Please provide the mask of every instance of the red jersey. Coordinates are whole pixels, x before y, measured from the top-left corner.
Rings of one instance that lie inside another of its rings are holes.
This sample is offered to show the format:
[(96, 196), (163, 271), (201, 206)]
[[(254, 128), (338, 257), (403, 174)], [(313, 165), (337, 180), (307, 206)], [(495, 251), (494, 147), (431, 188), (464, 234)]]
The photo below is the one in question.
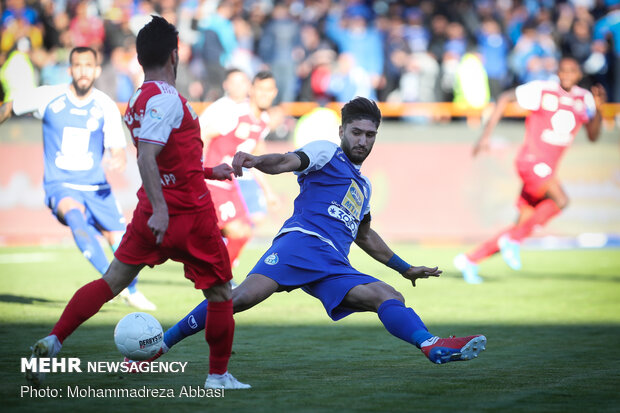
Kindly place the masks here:
[(531, 112), (526, 119), (525, 140), (516, 161), (531, 162), (540, 162), (544, 163), (554, 170), (565, 149), (571, 144), (580, 127), (594, 117), (596, 110), (594, 99), (590, 91), (574, 85), (570, 92), (565, 91), (557, 82), (545, 81), (532, 81), (516, 88), (516, 95), (518, 104)]
[(219, 135), (211, 139), (206, 150), (203, 164), (210, 167), (224, 163), (230, 164), (236, 152), (241, 151), (252, 153), (258, 144), (269, 132), (267, 125), (269, 117), (264, 111), (259, 118), (253, 117), (248, 102), (236, 103), (229, 98), (225, 97), (213, 103), (201, 116), (200, 120), (202, 124), (216, 125)]
[[(124, 120), (139, 151), (138, 142), (145, 142), (164, 146), (157, 159), (163, 193), (170, 215), (189, 213), (194, 213), (207, 208), (212, 208), (212, 201), (205, 183), (202, 164), (203, 144), (200, 135), (200, 128), (197, 116), (186, 99), (179, 95), (174, 87), (162, 81), (146, 82), (135, 92), (128, 105)], [(138, 207), (152, 213), (152, 207), (143, 186), (138, 191)]]

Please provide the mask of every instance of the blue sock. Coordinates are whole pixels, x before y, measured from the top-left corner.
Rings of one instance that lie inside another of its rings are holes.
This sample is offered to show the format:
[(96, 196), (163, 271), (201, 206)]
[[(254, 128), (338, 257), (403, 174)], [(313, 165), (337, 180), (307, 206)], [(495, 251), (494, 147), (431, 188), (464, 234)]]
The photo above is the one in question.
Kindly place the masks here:
[(93, 232), (89, 227), (81, 211), (78, 208), (69, 210), (64, 216), (64, 220), (71, 229), (75, 242), (84, 255), (99, 272), (104, 275), (109, 265), (108, 260), (102, 248)]
[(411, 308), (405, 307), (404, 303), (396, 299), (387, 300), (381, 304), (377, 312), (381, 321), (389, 332), (396, 337), (415, 345), (419, 348), (421, 343), (434, 336), (428, 332), (428, 330), (418, 315)]
[(186, 316), (176, 324), (164, 333), (164, 343), (170, 348), (185, 338), (201, 331), (204, 330), (206, 321), (207, 311), (207, 300), (205, 299)]
[[(136, 293), (137, 289), (136, 285), (138, 281), (137, 275), (127, 287), (128, 290), (130, 294)], [(115, 242), (111, 246), (112, 251), (115, 252), (118, 248), (121, 242), (124, 231), (123, 234), (117, 237), (116, 236)]]

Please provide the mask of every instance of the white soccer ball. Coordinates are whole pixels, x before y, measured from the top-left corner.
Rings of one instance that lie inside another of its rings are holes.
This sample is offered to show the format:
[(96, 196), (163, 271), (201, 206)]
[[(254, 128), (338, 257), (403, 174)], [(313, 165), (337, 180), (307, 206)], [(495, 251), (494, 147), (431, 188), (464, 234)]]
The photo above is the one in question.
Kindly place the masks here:
[(114, 341), (119, 351), (127, 358), (138, 361), (148, 359), (156, 354), (159, 350), (163, 341), (163, 330), (158, 320), (150, 314), (142, 312), (135, 312), (127, 315), (119, 321), (114, 330)]

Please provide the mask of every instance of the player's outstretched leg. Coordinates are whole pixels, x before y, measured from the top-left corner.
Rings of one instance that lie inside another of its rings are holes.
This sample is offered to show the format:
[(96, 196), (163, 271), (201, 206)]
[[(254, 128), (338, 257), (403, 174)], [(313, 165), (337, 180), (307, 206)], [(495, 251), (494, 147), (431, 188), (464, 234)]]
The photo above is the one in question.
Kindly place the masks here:
[[(49, 336), (39, 340), (35, 344), (32, 348), (32, 357), (54, 357), (60, 350), (62, 344), (67, 337), (85, 321), (97, 313), (104, 303), (112, 299), (114, 295), (107, 282), (101, 278), (79, 288), (65, 308), (60, 318), (52, 330)], [(44, 377), (40, 374), (33, 372), (26, 372), (26, 379), (30, 382), (38, 385)]]
[(498, 245), (500, 249), (501, 255), (503, 259), (510, 268), (514, 270), (520, 270), (522, 266), (520, 254), (520, 243), (512, 239), (508, 235), (504, 235), (498, 239)]
[(461, 272), (465, 281), (470, 284), (479, 284), (483, 282), (483, 280), (478, 274), (478, 265), (473, 262), (468, 258), (466, 254), (458, 254), (454, 259), (453, 263), (456, 268)]
[[(30, 359), (31, 360), (39, 358), (53, 358), (58, 354), (62, 346), (62, 345), (55, 335), (50, 335), (39, 340), (31, 347), (32, 353)], [(32, 386), (38, 388), (45, 377), (45, 373), (41, 372), (37, 369), (33, 370), (26, 370), (25, 377), (28, 383)]]
[(453, 361), (466, 361), (477, 357), (479, 353), (485, 349), (486, 338), (482, 335), (459, 338), (452, 337), (443, 339), (430, 334), (418, 315), (411, 308), (405, 307), (404, 303), (396, 299), (391, 299), (383, 302), (379, 307), (377, 311), (380, 319), (388, 331), (393, 335), (420, 348), (430, 361), (437, 364), (442, 364)]

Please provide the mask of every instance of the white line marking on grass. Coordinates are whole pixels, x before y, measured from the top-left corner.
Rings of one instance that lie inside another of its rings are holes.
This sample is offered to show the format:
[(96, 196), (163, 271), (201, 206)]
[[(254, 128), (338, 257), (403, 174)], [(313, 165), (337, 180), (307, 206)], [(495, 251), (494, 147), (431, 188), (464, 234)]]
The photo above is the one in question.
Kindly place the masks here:
[(4, 254), (0, 254), (0, 264), (16, 264), (42, 262), (48, 262), (57, 260), (57, 254), (48, 252), (46, 253), (20, 253)]

